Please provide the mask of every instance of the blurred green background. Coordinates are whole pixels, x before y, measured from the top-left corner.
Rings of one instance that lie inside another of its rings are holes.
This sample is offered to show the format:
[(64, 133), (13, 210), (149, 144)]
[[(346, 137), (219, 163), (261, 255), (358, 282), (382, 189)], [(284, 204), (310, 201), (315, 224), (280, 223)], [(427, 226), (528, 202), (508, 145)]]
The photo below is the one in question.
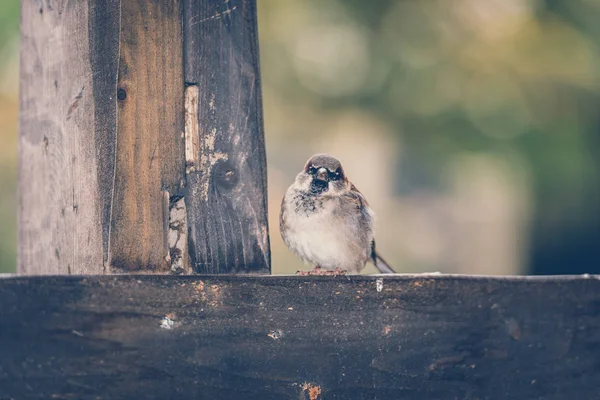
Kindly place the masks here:
[(18, 52), (19, 12), (19, 0), (3, 0), (0, 9), (0, 272), (14, 272), (16, 261), (16, 212), (17, 208), (16, 195), (17, 157), (18, 109), (18, 76), (19, 56)]
[[(280, 198), (308, 157), (317, 152), (328, 152), (341, 159), (350, 178), (369, 200), (378, 215), (377, 239), (380, 252), (401, 272), (430, 271), (482, 274), (539, 274), (600, 272), (600, 23), (600, 0), (258, 0), (260, 41), (266, 139), (269, 168), (269, 212), (274, 273), (292, 273), (302, 266), (283, 245), (278, 228)], [(18, 90), (18, 0), (4, 0), (0, 12), (0, 264), (0, 272), (14, 272), (16, 247), (16, 157)]]

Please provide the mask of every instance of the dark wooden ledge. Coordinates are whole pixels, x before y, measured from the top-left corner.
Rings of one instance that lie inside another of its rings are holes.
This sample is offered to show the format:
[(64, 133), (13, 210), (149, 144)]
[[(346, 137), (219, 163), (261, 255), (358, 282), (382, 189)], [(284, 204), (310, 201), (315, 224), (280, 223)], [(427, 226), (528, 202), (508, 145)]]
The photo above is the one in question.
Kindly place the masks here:
[(333, 277), (183, 276), (130, 276), (77, 277), (69, 276), (31, 277), (10, 276), (0, 280), (0, 399), (333, 399), (592, 399), (600, 397), (600, 281), (597, 276), (537, 278), (501, 278), (446, 276), (385, 276)]

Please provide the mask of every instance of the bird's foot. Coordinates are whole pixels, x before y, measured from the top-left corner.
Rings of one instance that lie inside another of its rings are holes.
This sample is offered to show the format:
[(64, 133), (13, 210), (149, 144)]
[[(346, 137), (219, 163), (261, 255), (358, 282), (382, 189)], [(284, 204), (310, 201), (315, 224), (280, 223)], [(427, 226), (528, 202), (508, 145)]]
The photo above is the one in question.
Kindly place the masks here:
[(342, 275), (346, 275), (347, 270), (343, 270), (339, 267), (338, 267), (333, 271), (331, 271), (331, 275), (337, 275), (335, 276)]
[(334, 271), (326, 270), (318, 266), (309, 271), (297, 271), (296, 275), (303, 276), (332, 276), (345, 275), (346, 271), (341, 269), (339, 266)]

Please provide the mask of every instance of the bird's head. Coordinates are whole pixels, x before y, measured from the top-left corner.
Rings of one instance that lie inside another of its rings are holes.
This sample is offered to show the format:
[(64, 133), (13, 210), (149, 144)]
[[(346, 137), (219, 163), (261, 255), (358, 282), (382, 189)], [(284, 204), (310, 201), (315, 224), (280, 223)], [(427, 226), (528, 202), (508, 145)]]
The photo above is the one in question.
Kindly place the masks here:
[(345, 176), (343, 169), (339, 160), (327, 154), (315, 154), (306, 163), (302, 172), (297, 175), (296, 182), (303, 190), (314, 195), (335, 195), (341, 193), (347, 189), (348, 182)]

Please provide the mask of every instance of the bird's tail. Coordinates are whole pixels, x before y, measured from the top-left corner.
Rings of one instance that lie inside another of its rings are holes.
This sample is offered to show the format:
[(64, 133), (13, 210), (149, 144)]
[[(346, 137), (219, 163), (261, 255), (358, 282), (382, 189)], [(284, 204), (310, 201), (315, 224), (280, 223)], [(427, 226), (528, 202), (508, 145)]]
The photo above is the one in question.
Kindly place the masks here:
[(394, 274), (396, 273), (382, 257), (376, 252), (375, 247), (375, 243), (373, 240), (371, 247), (371, 257), (373, 262), (375, 266), (381, 273), (386, 274)]
[(376, 267), (381, 273), (388, 274), (394, 274), (396, 273), (389, 265), (379, 254), (375, 253), (374, 258), (374, 263)]

